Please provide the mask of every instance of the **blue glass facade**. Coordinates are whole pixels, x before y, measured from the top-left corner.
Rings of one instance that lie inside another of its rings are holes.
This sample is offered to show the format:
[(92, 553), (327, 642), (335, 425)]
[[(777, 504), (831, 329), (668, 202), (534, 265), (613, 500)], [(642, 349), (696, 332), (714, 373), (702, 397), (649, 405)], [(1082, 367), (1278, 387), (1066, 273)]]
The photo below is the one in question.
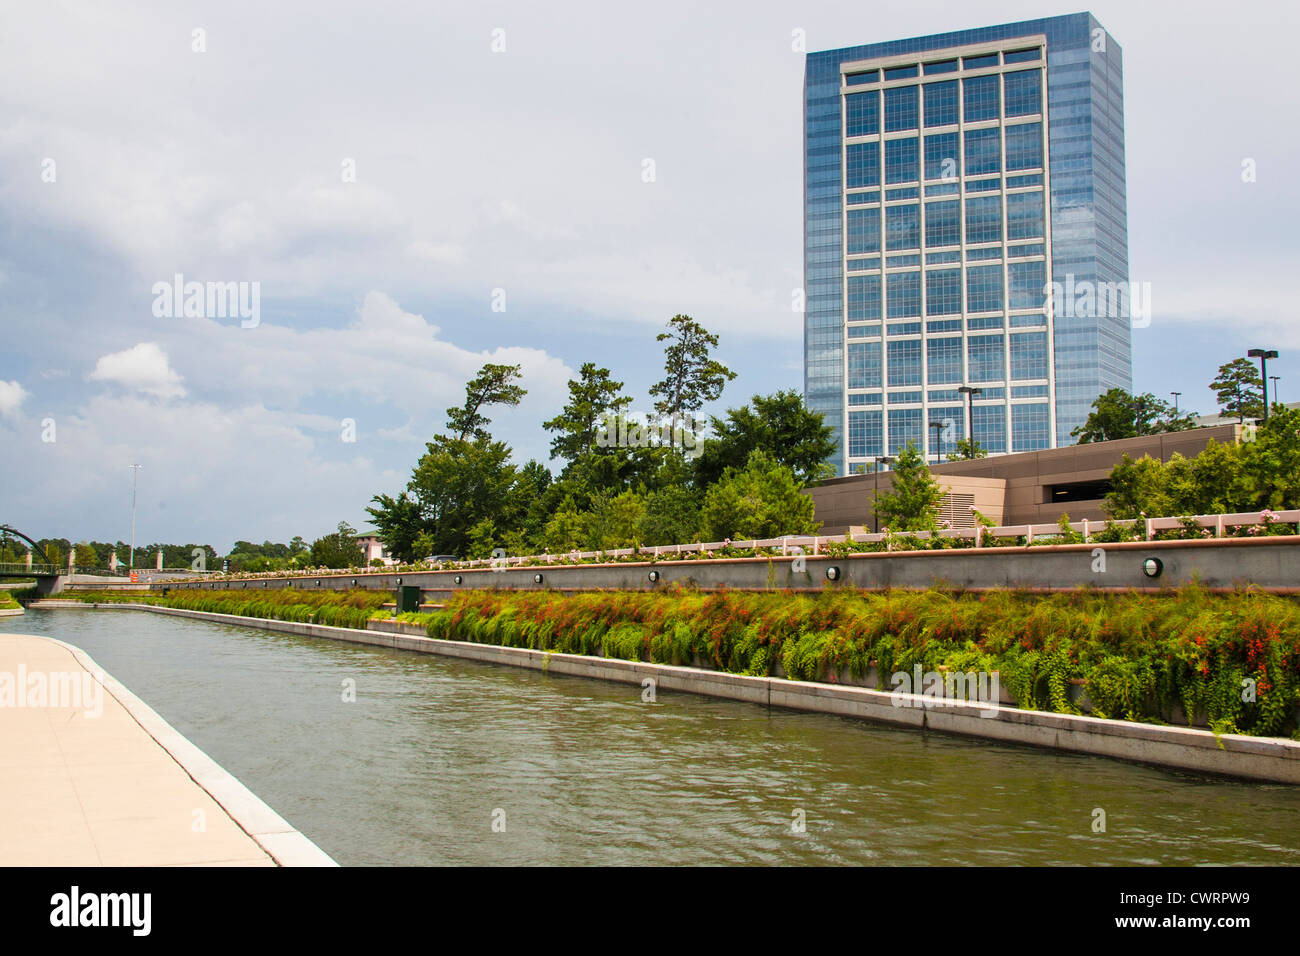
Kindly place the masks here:
[(953, 428), (930, 430), (929, 422), (946, 422), (964, 437), (967, 425), (959, 384), (978, 386), (969, 427), (991, 453), (1022, 451), (1072, 443), (1070, 432), (1086, 419), (1093, 398), (1110, 387), (1131, 388), (1130, 324), (1125, 296), (1111, 313), (1068, 308), (1045, 290), (1071, 283), (1125, 289), (1128, 281), (1121, 49), (1088, 13), (808, 54), (805, 77), (805, 398), (809, 407), (824, 413), (842, 447), (835, 463), (843, 475), (875, 456), (895, 453), (910, 441), (934, 454), (952, 450)]

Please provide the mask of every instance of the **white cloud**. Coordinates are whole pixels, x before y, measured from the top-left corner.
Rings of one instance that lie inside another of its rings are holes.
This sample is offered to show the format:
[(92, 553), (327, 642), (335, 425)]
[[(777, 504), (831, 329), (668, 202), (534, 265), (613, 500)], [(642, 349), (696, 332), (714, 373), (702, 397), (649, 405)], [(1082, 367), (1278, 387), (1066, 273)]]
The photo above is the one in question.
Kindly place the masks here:
[(99, 358), (94, 369), (87, 378), (93, 381), (102, 381), (145, 393), (161, 399), (179, 398), (185, 394), (185, 390), (180, 384), (182, 377), (170, 367), (167, 355), (156, 342), (143, 342), (123, 351), (105, 355)]
[(6, 381), (0, 380), (0, 416), (9, 417), (15, 416), (28, 394), (21, 384), (16, 381)]

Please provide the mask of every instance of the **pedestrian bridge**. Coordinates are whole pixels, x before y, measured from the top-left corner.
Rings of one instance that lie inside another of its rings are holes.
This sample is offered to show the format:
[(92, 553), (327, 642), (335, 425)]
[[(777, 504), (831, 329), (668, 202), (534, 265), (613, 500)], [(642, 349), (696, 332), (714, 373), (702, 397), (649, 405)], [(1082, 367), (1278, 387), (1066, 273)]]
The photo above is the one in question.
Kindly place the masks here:
[(29, 545), (28, 559), (23, 562), (0, 562), (0, 578), (21, 578), (34, 577), (41, 594), (53, 594), (61, 591), (69, 575), (69, 569), (57, 567), (35, 540), (9, 525), (0, 524), (0, 538), (10, 536), (21, 539)]

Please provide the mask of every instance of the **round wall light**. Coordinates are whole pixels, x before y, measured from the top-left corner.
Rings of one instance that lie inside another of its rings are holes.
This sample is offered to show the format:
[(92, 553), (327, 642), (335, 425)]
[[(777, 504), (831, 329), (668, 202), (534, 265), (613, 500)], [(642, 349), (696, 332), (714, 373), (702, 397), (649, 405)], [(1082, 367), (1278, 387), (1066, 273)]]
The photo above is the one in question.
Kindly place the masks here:
[(316, 578), (315, 583), (316, 587), (321, 585), (321, 580)]
[(1143, 563), (1142, 568), (1144, 575), (1150, 578), (1156, 578), (1160, 576), (1163, 570), (1163, 563), (1159, 558), (1149, 557)]
[(357, 585), (357, 581), (354, 577), (351, 580), (351, 586), (355, 587)]
[(543, 575), (539, 573), (536, 573), (533, 578), (535, 583), (540, 584), (543, 582)]
[(652, 583), (657, 583), (660, 579), (660, 573), (656, 570), (652, 570), (648, 572), (648, 580)]
[(828, 581), (837, 581), (840, 577), (841, 574), (839, 566), (830, 566), (826, 568), (825, 576)]
[(459, 585), (462, 584), (463, 579), (461, 575), (456, 574), (453, 579), (455, 584)]

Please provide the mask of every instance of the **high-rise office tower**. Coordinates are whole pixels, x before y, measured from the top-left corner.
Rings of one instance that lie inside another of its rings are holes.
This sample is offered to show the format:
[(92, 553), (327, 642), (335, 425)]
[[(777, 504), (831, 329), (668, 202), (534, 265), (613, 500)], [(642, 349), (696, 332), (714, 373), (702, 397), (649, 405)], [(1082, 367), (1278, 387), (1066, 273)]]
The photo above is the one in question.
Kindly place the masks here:
[(933, 461), (969, 434), (991, 454), (1069, 445), (1097, 395), (1113, 387), (1132, 388), (1121, 49), (1090, 14), (1084, 13), (808, 54), (805, 77), (805, 397), (810, 408), (824, 413), (840, 439), (839, 473), (861, 471), (912, 443)]

